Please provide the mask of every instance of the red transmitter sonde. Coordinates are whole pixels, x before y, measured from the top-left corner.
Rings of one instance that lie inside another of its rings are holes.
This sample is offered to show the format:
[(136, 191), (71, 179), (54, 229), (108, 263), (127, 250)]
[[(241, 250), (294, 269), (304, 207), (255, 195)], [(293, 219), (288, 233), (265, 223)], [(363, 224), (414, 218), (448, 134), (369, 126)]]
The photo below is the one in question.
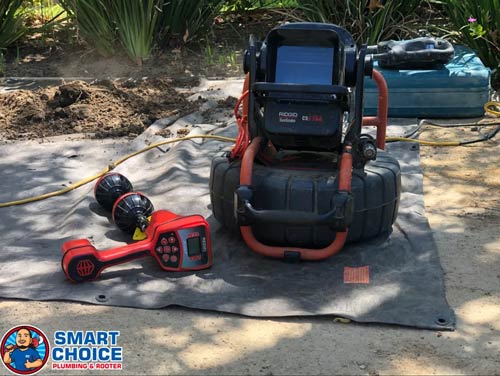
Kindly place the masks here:
[(86, 239), (71, 240), (63, 244), (62, 249), (63, 254), (62, 267), (65, 274), (72, 282), (82, 282), (96, 279), (105, 268), (118, 264), (125, 263), (144, 256), (152, 255), (163, 270), (172, 272), (200, 270), (211, 267), (213, 259), (211, 247), (209, 225), (201, 215), (181, 216), (165, 210), (159, 210), (152, 213), (151, 220), (145, 231), (147, 239), (121, 247), (99, 251)]
[(112, 218), (119, 229), (128, 234), (139, 234), (139, 242), (116, 248), (99, 251), (86, 239), (71, 240), (62, 245), (62, 268), (66, 276), (73, 282), (80, 282), (96, 279), (104, 269), (113, 265), (124, 263), (145, 256), (152, 255), (163, 270), (175, 272), (199, 270), (209, 268), (213, 261), (210, 238), (210, 230), (207, 221), (200, 215), (181, 216), (166, 210), (155, 211), (152, 203), (146, 196), (139, 192), (133, 192), (132, 184), (126, 177), (118, 173), (108, 173), (98, 180), (94, 189), (94, 196), (101, 207), (107, 211), (111, 211)]

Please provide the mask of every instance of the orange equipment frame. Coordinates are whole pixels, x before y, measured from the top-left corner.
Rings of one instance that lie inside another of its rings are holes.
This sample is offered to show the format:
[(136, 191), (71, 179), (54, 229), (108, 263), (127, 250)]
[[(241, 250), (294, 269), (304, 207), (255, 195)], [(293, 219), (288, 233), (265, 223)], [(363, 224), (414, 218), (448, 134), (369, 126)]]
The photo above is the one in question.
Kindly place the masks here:
[[(237, 102), (234, 110), (239, 132), (235, 145), (230, 153), (230, 157), (234, 159), (241, 159), (240, 185), (251, 185), (254, 160), (259, 154), (262, 140), (259, 136), (251, 140), (248, 127), (248, 114), (249, 74), (245, 78), (242, 95)], [(283, 258), (286, 252), (294, 252), (299, 253), (302, 260), (323, 260), (339, 252), (346, 242), (348, 230), (337, 232), (335, 238), (331, 244), (324, 248), (320, 249), (292, 248), (265, 245), (256, 239), (251, 226), (241, 226), (240, 230), (245, 243), (255, 252), (265, 256), (276, 258)], [(374, 69), (372, 75), (378, 90), (378, 104), (377, 117), (363, 117), (363, 126), (376, 126), (376, 144), (379, 149), (385, 149), (388, 105), (388, 87), (382, 74)], [(352, 170), (353, 159), (351, 145), (346, 145), (342, 152), (339, 171), (339, 191), (351, 192)], [(241, 115), (238, 111), (242, 107)]]

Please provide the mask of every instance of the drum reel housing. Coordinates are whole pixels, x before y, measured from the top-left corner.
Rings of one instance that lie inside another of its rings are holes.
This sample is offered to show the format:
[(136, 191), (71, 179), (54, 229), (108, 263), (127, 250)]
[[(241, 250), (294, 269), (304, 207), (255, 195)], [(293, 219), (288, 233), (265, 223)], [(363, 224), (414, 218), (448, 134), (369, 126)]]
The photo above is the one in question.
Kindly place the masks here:
[[(366, 45), (358, 49), (351, 35), (340, 26), (317, 23), (292, 23), (272, 29), (262, 44), (251, 37), (244, 58), (245, 82), (242, 95), (235, 111), (239, 129), (237, 143), (231, 152), (213, 160), (210, 182), (212, 207), (216, 218), (228, 228), (240, 230), (244, 240), (253, 251), (270, 257), (313, 260), (324, 259), (339, 251), (346, 241), (349, 228), (354, 227), (356, 235), (348, 240), (359, 240), (389, 231), (396, 216), (400, 187), (400, 174), (398, 162), (384, 152), (387, 103), (382, 100), (378, 118), (363, 118), (363, 82), (365, 76), (372, 76), (373, 68), (371, 56), (366, 54)], [(362, 134), (363, 123), (377, 125), (377, 138)], [(375, 73), (375, 77), (383, 88), (383, 78)], [(241, 104), (243, 113), (237, 112)]]

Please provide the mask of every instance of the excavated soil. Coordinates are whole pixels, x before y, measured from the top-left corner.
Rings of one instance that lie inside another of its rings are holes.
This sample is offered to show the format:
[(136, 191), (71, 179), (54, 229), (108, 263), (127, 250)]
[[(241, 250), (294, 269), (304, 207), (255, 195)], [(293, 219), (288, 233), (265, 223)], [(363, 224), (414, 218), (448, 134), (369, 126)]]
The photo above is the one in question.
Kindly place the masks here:
[(132, 80), (122, 81), (101, 80), (90, 83), (76, 81), (57, 86), (51, 86), (33, 91), (21, 90), (0, 94), (0, 139), (7, 140), (29, 139), (76, 133), (85, 133), (94, 138), (136, 136), (156, 120), (175, 115), (182, 116), (199, 108), (199, 103), (186, 100), (189, 94), (177, 92), (169, 79)]

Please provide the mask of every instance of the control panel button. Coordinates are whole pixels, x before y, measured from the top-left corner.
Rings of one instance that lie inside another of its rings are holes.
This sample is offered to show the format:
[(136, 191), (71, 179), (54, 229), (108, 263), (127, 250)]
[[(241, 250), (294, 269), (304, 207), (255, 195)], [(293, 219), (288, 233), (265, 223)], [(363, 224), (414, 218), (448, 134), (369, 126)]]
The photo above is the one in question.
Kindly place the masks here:
[(156, 243), (154, 247), (154, 253), (161, 265), (163, 269), (172, 271), (183, 270), (193, 270), (205, 266), (210, 260), (208, 254), (210, 246), (205, 231), (200, 231), (199, 227), (183, 228), (177, 230), (168, 230), (157, 234)]

